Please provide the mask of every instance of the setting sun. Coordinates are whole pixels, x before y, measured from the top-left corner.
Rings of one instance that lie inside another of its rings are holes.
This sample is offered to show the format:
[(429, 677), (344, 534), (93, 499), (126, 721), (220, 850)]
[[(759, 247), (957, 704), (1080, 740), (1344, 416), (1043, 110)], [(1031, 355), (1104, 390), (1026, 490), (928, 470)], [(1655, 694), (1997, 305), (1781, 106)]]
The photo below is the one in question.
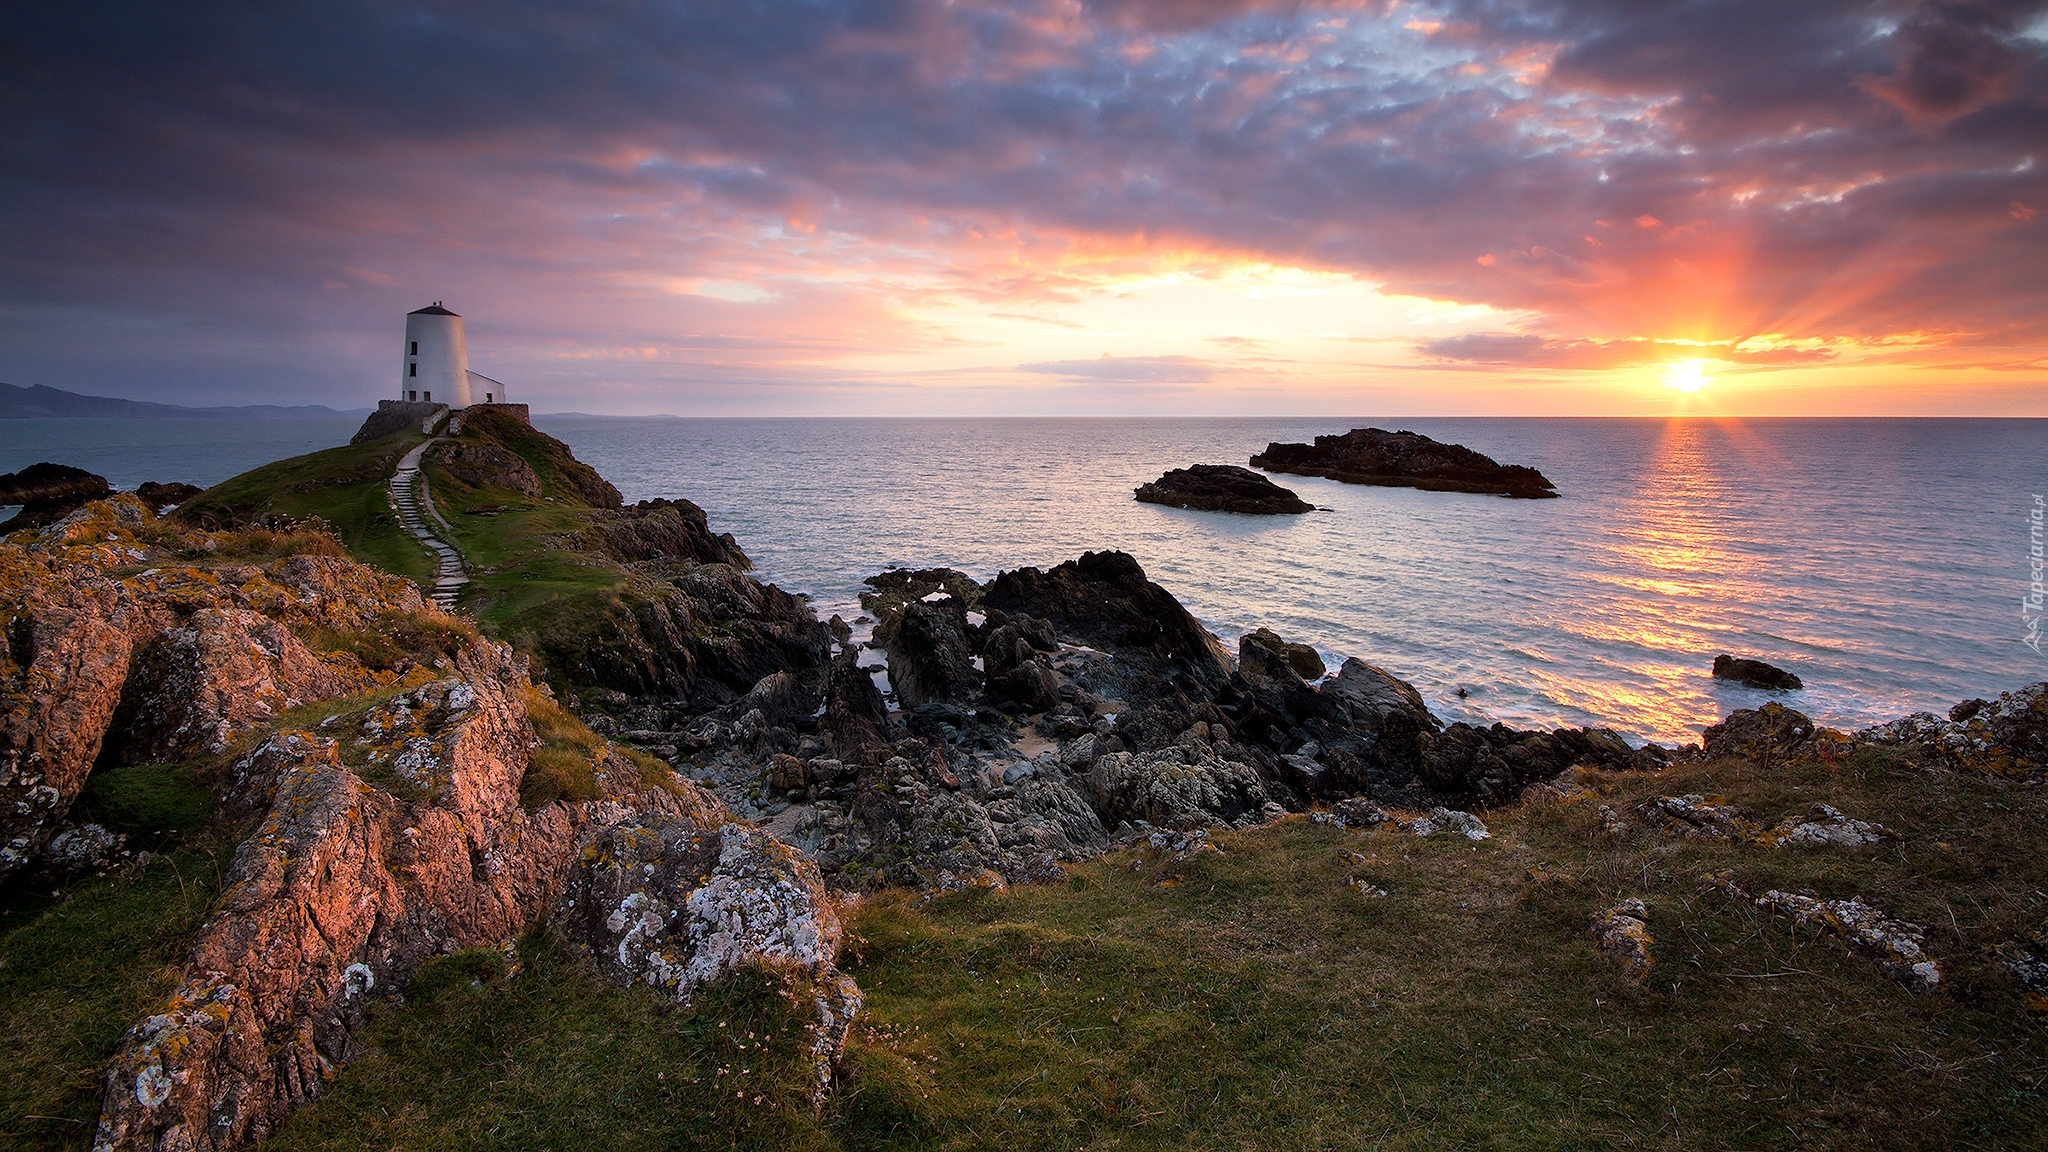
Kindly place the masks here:
[(1689, 359), (1670, 364), (1665, 370), (1665, 382), (1667, 386), (1682, 393), (1698, 393), (1712, 380), (1705, 374), (1705, 362), (1698, 359)]

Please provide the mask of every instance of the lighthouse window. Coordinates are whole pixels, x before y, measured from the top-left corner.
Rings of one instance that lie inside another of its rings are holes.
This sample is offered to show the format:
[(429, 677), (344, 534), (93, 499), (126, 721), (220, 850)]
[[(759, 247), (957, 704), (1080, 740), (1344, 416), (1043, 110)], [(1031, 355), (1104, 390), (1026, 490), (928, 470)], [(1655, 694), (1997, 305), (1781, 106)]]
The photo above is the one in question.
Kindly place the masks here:
[(417, 377), (417, 363), (409, 365), (409, 377)]
[(418, 355), (418, 342), (410, 342), (410, 354), (415, 356)]

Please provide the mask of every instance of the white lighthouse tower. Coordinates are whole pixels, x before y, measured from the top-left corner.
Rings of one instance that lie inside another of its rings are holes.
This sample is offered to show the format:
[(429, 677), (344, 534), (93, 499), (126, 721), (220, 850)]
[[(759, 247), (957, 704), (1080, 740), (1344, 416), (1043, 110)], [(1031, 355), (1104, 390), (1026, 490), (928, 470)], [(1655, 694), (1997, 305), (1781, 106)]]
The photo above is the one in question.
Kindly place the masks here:
[(470, 374), (467, 367), (466, 341), (462, 317), (437, 302), (407, 315), (400, 398), (406, 401), (435, 402), (459, 409), (468, 407), (471, 402)]

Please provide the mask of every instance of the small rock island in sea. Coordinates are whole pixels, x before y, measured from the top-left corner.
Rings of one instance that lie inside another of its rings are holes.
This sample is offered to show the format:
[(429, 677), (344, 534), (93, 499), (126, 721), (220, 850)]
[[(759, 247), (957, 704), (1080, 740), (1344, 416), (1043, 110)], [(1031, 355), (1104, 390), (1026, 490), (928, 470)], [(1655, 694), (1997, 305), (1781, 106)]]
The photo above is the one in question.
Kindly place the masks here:
[(1159, 478), (1136, 489), (1135, 499), (1142, 502), (1207, 511), (1223, 511), (1265, 515), (1313, 512), (1314, 506), (1300, 499), (1295, 493), (1248, 469), (1232, 465), (1195, 464), (1190, 467), (1170, 470)]
[(1251, 466), (1275, 472), (1322, 477), (1348, 483), (1499, 495), (1514, 498), (1553, 498), (1559, 495), (1553, 483), (1537, 469), (1520, 465), (1504, 465), (1483, 454), (1460, 445), (1443, 443), (1418, 433), (1367, 428), (1336, 435), (1317, 436), (1313, 444), (1270, 443), (1264, 452), (1250, 458)]

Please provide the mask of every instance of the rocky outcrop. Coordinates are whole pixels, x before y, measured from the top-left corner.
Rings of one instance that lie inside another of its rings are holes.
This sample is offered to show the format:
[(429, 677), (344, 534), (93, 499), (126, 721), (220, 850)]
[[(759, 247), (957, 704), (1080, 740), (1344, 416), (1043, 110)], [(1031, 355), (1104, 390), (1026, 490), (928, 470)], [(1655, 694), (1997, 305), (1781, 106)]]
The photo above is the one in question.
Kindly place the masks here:
[(1759, 907), (1846, 941), (1854, 951), (1872, 962), (1887, 975), (1917, 991), (1929, 991), (1942, 984), (1940, 964), (1924, 952), (1925, 930), (1919, 926), (1894, 919), (1857, 898), (1826, 900), (1803, 894), (1771, 890), (1755, 900)]
[(650, 983), (677, 999), (744, 964), (792, 965), (809, 969), (820, 1009), (814, 1046), (824, 1057), (824, 1084), (860, 995), (830, 964), (839, 930), (814, 871), (802, 858), (737, 824), (713, 797), (677, 779), (649, 786), (634, 763), (609, 752), (591, 764), (597, 798), (522, 808), (519, 790), (536, 740), (523, 701), (532, 690), (508, 646), (479, 643), (460, 653), (450, 674), (369, 709), (336, 739), (305, 732), (279, 732), (238, 763), (222, 786), (225, 808), (261, 814), (258, 830), (235, 854), (218, 904), (201, 929), (178, 992), (127, 1036), (110, 1070), (96, 1147), (108, 1149), (229, 1149), (264, 1138), (284, 1115), (313, 1098), (345, 1059), (369, 999), (402, 985), (427, 959), (464, 948), (502, 946), (550, 915), (593, 950), (601, 968), (622, 981)]
[(1773, 690), (1795, 690), (1803, 687), (1803, 683), (1797, 675), (1760, 660), (1736, 657), (1724, 653), (1715, 657), (1712, 666), (1712, 677), (1757, 688)]
[(656, 561), (682, 561), (727, 565), (743, 573), (753, 566), (731, 533), (712, 534), (705, 511), (688, 500), (657, 499), (594, 514), (580, 533), (565, 543), (577, 550), (596, 552), (628, 564)]
[(1996, 701), (1971, 700), (1956, 705), (1946, 717), (1922, 712), (1855, 733), (1859, 742), (1916, 749), (1951, 769), (2023, 781), (2048, 781), (2048, 681), (2001, 694)]
[(1207, 694), (1227, 683), (1229, 671), (1221, 646), (1169, 592), (1150, 580), (1134, 558), (1123, 552), (1090, 552), (1048, 570), (1026, 567), (1000, 573), (982, 594), (984, 608), (1009, 615), (1024, 614), (1049, 623), (1056, 633), (1076, 643), (1114, 651), (1120, 659), (1137, 662), (1145, 672)]
[(907, 604), (889, 632), (885, 645), (891, 684), (901, 705), (907, 709), (934, 702), (958, 702), (971, 698), (980, 686), (981, 674), (974, 666), (964, 605), (957, 599), (947, 596), (934, 601), (920, 600)]
[(1776, 760), (1818, 758), (1831, 761), (1847, 754), (1855, 744), (1845, 733), (1816, 726), (1806, 715), (1772, 701), (1755, 710), (1737, 710), (1703, 731), (1702, 752), (1707, 758), (1748, 757), (1767, 767)]
[(734, 823), (711, 824), (665, 812), (650, 812), (600, 829), (587, 839), (554, 921), (564, 934), (584, 947), (600, 969), (620, 983), (643, 985), (682, 1003), (700, 989), (754, 963), (794, 971), (811, 1009), (808, 1047), (815, 1061), (814, 1103), (821, 1102), (862, 999), (858, 986), (834, 966), (842, 933), (837, 913), (812, 860), (760, 832)]
[(552, 676), (591, 691), (587, 703), (598, 703), (606, 692), (617, 694), (616, 705), (629, 708), (637, 701), (681, 702), (691, 716), (737, 702), (763, 677), (787, 670), (802, 680), (814, 700), (832, 645), (830, 631), (799, 597), (754, 580), (730, 565), (684, 563), (630, 576), (612, 596), (575, 604), (573, 613), (532, 637), (531, 644)]
[(136, 488), (134, 495), (155, 514), (161, 515), (169, 509), (182, 504), (204, 491), (198, 486), (180, 482), (162, 483), (147, 480)]
[(1176, 746), (1143, 753), (1119, 752), (1099, 757), (1082, 780), (1092, 806), (1106, 827), (1140, 823), (1183, 831), (1198, 827), (1258, 823), (1269, 798), (1256, 768), (1244, 762), (1225, 758), (1210, 744), (1205, 730)]
[(358, 632), (429, 611), (415, 586), (338, 557), (303, 554), (266, 565), (164, 566), (117, 579), (107, 573), (115, 564), (131, 567), (156, 555), (154, 520), (138, 500), (125, 496), (85, 506), (28, 545), (0, 545), (0, 609), (8, 642), (0, 666), (0, 879), (28, 864), (63, 817), (95, 763), (164, 760), (215, 749), (287, 708), (360, 690), (376, 678), (353, 653), (315, 653), (300, 638), (301, 631)]
[(540, 478), (531, 465), (522, 457), (497, 444), (487, 442), (445, 438), (432, 443), (423, 455), (423, 462), (435, 466), (448, 476), (468, 487), (494, 489), (519, 494), (532, 499), (540, 498), (543, 490)]
[(1253, 467), (1273, 472), (1322, 477), (1362, 485), (1414, 487), (1429, 490), (1479, 493), (1521, 498), (1550, 498), (1558, 495), (1552, 482), (1536, 469), (1519, 465), (1505, 465), (1461, 445), (1443, 443), (1410, 431), (1389, 432), (1373, 427), (1335, 435), (1318, 436), (1313, 444), (1273, 443), (1249, 461)]
[(1314, 511), (1314, 506), (1259, 473), (1238, 466), (1198, 464), (1170, 471), (1135, 490), (1136, 501), (1197, 510), (1234, 512), (1259, 515), (1294, 514)]
[(1695, 794), (1657, 797), (1645, 802), (1638, 810), (1651, 823), (1674, 835), (1747, 843), (1763, 846), (1814, 846), (1858, 848), (1884, 840), (1890, 835), (1882, 825), (1853, 818), (1826, 804), (1814, 804), (1805, 817), (1787, 817), (1773, 825), (1750, 810)]
[[(1328, 670), (1316, 649), (1311, 645), (1287, 642), (1269, 629), (1261, 627), (1245, 634), (1240, 638), (1239, 659), (1240, 672), (1245, 669), (1249, 648), (1257, 648), (1279, 655), (1293, 672), (1305, 681), (1320, 679)], [(1415, 695), (1416, 706), (1420, 708), (1420, 696)]]
[(1594, 921), (1593, 932), (1598, 949), (1615, 959), (1631, 982), (1640, 985), (1646, 983), (1654, 967), (1653, 945), (1654, 939), (1647, 927), (1648, 912), (1641, 899), (1631, 898), (1622, 901), (1601, 913)]
[(0, 505), (21, 505), (20, 511), (0, 525), (0, 531), (10, 532), (20, 529), (42, 527), (52, 523), (88, 502), (111, 495), (111, 488), (104, 477), (70, 466), (44, 462), (28, 466), (17, 473), (0, 474)]
[(116, 584), (89, 567), (25, 554), (10, 548), (0, 551), (0, 584), (6, 588), (6, 649), (0, 656), (0, 881), (30, 862), (76, 797), (96, 759), (120, 699), (136, 645), (162, 625), (166, 613), (130, 601)]
[(129, 764), (170, 760), (196, 750), (219, 752), (237, 735), (270, 722), (286, 709), (368, 688), (375, 680), (354, 657), (321, 657), (310, 651), (284, 622), (246, 608), (205, 608), (193, 613), (182, 625), (165, 631), (145, 646), (127, 683), (109, 752), (112, 762)]

